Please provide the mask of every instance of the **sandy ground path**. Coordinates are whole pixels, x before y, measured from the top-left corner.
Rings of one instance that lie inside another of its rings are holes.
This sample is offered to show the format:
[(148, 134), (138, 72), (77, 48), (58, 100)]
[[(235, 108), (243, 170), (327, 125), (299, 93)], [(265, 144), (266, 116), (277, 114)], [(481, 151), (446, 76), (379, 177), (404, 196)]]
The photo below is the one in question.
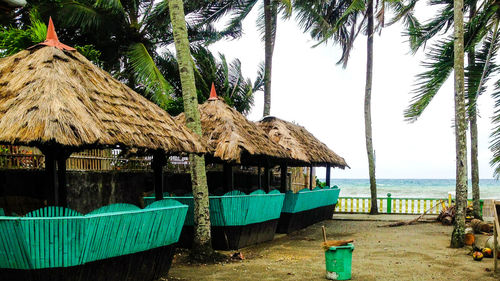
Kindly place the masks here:
[(195, 265), (187, 264), (182, 254), (176, 256), (167, 280), (325, 280), (324, 253), (320, 246), (322, 241), (321, 224), (326, 226), (329, 239), (355, 239), (355, 249), (353, 253), (352, 280), (500, 280), (500, 274), (495, 275), (490, 271), (493, 267), (493, 259), (484, 259), (480, 262), (473, 261), (467, 249), (452, 249), (448, 247), (452, 227), (433, 223), (424, 223), (416, 225), (391, 228), (378, 226), (389, 222), (329, 220), (309, 227), (289, 235), (277, 235), (273, 241), (241, 249), (246, 260), (212, 265)]

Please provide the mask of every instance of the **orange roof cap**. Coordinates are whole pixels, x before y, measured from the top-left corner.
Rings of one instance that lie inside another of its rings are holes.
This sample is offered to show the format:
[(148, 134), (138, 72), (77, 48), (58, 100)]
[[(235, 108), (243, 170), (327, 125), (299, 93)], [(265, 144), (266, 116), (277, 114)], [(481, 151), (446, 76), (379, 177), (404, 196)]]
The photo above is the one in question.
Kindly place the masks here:
[(208, 100), (218, 100), (218, 98), (215, 88), (214, 83), (212, 83), (212, 85), (210, 95)]
[(75, 51), (75, 49), (60, 42), (58, 39), (53, 22), (51, 16), (49, 19), (49, 24), (48, 24), (46, 40), (38, 45), (43, 45), (55, 47), (61, 50)]

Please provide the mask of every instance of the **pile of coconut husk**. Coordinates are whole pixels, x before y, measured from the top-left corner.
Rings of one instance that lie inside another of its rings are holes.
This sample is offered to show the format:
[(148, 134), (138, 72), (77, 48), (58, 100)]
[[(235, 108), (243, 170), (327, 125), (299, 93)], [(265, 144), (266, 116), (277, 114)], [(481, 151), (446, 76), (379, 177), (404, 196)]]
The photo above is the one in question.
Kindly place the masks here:
[(486, 235), (490, 234), (493, 230), (493, 224), (485, 223), (484, 221), (477, 219), (472, 219), (469, 224), (473, 231), (477, 234), (486, 234)]
[(451, 206), (444, 208), (440, 213), (437, 218), (437, 220), (441, 222), (444, 225), (452, 225), (454, 221), (456, 212), (455, 205), (451, 205)]
[[(479, 219), (473, 218), (473, 211), (472, 207), (467, 207), (466, 212), (466, 221), (468, 224), (476, 234), (487, 234), (491, 233), (493, 229), (493, 225), (485, 222)], [(442, 210), (437, 218), (443, 225), (452, 225), (455, 219), (456, 211), (455, 205), (450, 205), (452, 206), (447, 207)]]

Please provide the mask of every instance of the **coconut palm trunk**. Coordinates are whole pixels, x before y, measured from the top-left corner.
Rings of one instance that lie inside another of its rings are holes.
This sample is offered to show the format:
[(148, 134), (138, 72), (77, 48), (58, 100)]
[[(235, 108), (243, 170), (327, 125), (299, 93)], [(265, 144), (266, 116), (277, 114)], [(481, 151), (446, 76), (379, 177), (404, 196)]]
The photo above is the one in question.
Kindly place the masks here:
[(471, 145), (471, 179), (472, 185), (473, 207), (473, 216), (476, 218), (481, 218), (480, 209), (480, 199), (479, 176), (478, 149), (478, 139), (477, 116), (477, 107), (476, 109), (477, 93), (472, 93), (469, 99), (469, 103), (474, 103), (471, 108), (469, 114), (470, 137)]
[[(170, 14), (180, 75), (186, 120), (186, 125), (197, 134), (201, 136), (202, 132), (196, 92), (195, 80), (189, 43), (182, 0), (168, 0)], [(192, 186), (194, 201), (194, 238), (192, 252), (192, 258), (199, 260), (203, 260), (212, 255), (213, 251), (211, 245), (210, 221), (209, 208), (209, 198), (205, 167), (205, 160), (203, 156), (193, 155), (189, 155)]]
[(370, 214), (378, 214), (376, 181), (375, 174), (375, 163), (372, 136), (371, 107), (371, 93), (372, 85), (373, 63), (373, 45), (374, 23), (373, 4), (373, 0), (369, 0), (367, 4), (367, 31), (368, 35), (367, 40), (367, 56), (366, 79), (364, 109), (365, 125), (365, 137), (368, 160), (370, 181), (371, 205)]
[(272, 0), (264, 0), (264, 28), (265, 57), (264, 80), (264, 106), (263, 115), (264, 117), (270, 115), (271, 103), (271, 83), (272, 63), (275, 40), (276, 29), (277, 25), (277, 16), (276, 5), (272, 4)]
[[(478, 148), (478, 140), (477, 117), (477, 100), (479, 88), (475, 91), (472, 87), (468, 87), (468, 98), (470, 106), (469, 111), (469, 120), (470, 134), (471, 150), (470, 154), (471, 160), (471, 178), (472, 184), (473, 206), (473, 214), (475, 218), (481, 218), (480, 211), (480, 200), (479, 177)], [(474, 67), (476, 59), (475, 48), (473, 45), (468, 52), (468, 65), (471, 69)], [(469, 12), (469, 19), (473, 18), (476, 12), (476, 6), (474, 1), (471, 5)]]
[(464, 87), (464, 47), (463, 0), (454, 0), (454, 79), (455, 123), (456, 149), (456, 213), (454, 227), (452, 234), (450, 246), (454, 248), (464, 247), (465, 225), (465, 215), (467, 196), (467, 172), (466, 117)]

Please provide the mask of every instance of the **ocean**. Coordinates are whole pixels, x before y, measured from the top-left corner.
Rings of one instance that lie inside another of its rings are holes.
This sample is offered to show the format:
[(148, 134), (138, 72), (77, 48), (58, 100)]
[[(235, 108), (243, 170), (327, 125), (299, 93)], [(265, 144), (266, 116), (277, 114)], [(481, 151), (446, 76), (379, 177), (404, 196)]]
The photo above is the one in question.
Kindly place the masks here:
[[(455, 188), (455, 179), (377, 179), (377, 192), (379, 197), (386, 197), (387, 193), (391, 193), (392, 197), (434, 198), (447, 198), (448, 192), (452, 192), (454, 198)], [(341, 188), (340, 197), (370, 197), (369, 179), (331, 179), (331, 180), (332, 185), (336, 185)], [(492, 179), (480, 179), (480, 193), (481, 199), (500, 199), (500, 181)], [(472, 198), (470, 182), (469, 179), (468, 197)], [(319, 179), (323, 181), (324, 179)]]

